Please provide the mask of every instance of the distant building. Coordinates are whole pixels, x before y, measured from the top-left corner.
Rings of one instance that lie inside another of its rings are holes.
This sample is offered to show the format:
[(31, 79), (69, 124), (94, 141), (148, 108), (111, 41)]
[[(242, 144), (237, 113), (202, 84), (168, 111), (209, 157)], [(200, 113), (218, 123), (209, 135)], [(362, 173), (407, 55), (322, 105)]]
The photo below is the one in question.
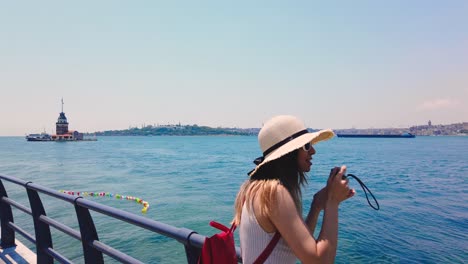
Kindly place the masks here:
[(432, 124), (430, 119), (428, 122), (428, 123), (429, 128)]
[(78, 131), (69, 130), (68, 127), (69, 124), (66, 117), (64, 112), (63, 111), (63, 97), (62, 99), (62, 110), (60, 114), (56, 123), (56, 134), (51, 136), (52, 140), (55, 141), (66, 141), (83, 140), (83, 133), (79, 133)]
[[(64, 112), (63, 111), (63, 107), (62, 105), (62, 110), (56, 123), (56, 134), (59, 135), (63, 135), (68, 133), (68, 124), (67, 119)], [(63, 100), (62, 103), (63, 105)]]

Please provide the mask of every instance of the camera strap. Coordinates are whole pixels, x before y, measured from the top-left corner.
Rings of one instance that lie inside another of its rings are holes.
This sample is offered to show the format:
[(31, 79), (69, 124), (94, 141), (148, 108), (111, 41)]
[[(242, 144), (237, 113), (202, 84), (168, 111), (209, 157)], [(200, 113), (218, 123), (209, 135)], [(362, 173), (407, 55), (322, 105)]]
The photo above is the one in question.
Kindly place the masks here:
[[(368, 203), (373, 209), (378, 210), (380, 209), (379, 203), (375, 197), (366, 185), (356, 176), (352, 174), (346, 174), (348, 175), (343, 175), (344, 178), (347, 178), (351, 177), (355, 179), (361, 186), (366, 196)], [(368, 196), (368, 192), (372, 197), (375, 202), (376, 206), (375, 206), (372, 204), (371, 203)]]

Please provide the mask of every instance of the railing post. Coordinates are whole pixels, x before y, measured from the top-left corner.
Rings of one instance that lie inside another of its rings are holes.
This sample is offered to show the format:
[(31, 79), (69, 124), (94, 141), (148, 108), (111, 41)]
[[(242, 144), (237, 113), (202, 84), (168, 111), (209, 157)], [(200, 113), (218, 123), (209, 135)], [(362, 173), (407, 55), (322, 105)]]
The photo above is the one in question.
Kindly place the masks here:
[(47, 252), (48, 248), (53, 248), (52, 244), (52, 240), (49, 225), (43, 222), (39, 219), (41, 215), (46, 215), (45, 210), (42, 203), (37, 191), (32, 190), (28, 188), (28, 184), (24, 187), (26, 187), (32, 214), (34, 224), (36, 240), (36, 245), (37, 263), (48, 263), (53, 264), (53, 258)]
[[(75, 201), (75, 209), (80, 229), (81, 237), (85, 263), (94, 264), (104, 264), (103, 253), (91, 246), (92, 242), (96, 240), (99, 240), (95, 226), (89, 210), (76, 204), (76, 198)], [(82, 197), (77, 197), (77, 199), (82, 199)]]
[(199, 257), (201, 253), (201, 249), (198, 248), (189, 244), (185, 245), (184, 245), (186, 253), (187, 259), (187, 263), (190, 264), (197, 264), (198, 262)]
[(0, 248), (7, 248), (16, 246), (15, 241), (15, 234), (14, 229), (10, 228), (8, 224), (9, 222), (13, 222), (13, 216), (11, 206), (8, 204), (3, 202), (3, 197), (8, 197), (2, 181), (0, 179), (0, 209), (1, 235), (1, 239)]
[(197, 246), (192, 245), (191, 240), (191, 235), (193, 234), (197, 234), (197, 232), (183, 228), (182, 227), (183, 232), (187, 232), (188, 234), (185, 241), (184, 246), (186, 254), (188, 264), (197, 264), (198, 262), (199, 257), (201, 253), (201, 249), (196, 247)]

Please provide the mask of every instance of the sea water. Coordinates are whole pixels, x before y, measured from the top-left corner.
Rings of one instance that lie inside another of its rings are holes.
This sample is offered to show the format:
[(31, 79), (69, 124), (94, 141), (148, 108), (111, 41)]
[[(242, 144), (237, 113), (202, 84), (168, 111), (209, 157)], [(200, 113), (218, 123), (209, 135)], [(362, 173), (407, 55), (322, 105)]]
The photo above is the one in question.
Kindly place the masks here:
[[(376, 211), (369, 207), (364, 193), (356, 181), (350, 179), (350, 185), (357, 190), (356, 196), (342, 203), (339, 210), (339, 238), (336, 263), (466, 263), (468, 256), (468, 137), (417, 137), (413, 139), (357, 138), (337, 138), (317, 144), (308, 183), (303, 192), (304, 215), (309, 208), (313, 194), (324, 186), (331, 168), (335, 166), (347, 165), (349, 173), (357, 175), (372, 190), (380, 205), (380, 210)], [(218, 232), (207, 224), (211, 219), (228, 225), (233, 216), (233, 203), (239, 187), (247, 177), (247, 172), (254, 167), (252, 160), (261, 155), (256, 137), (250, 136), (184, 137), (100, 137), (94, 142), (27, 142), (23, 137), (0, 137), (0, 174), (14, 176), (56, 190), (103, 192), (139, 197), (151, 204), (146, 214), (141, 214), (142, 205), (112, 197), (86, 197), (94, 201), (177, 227), (184, 227), (208, 236)], [(184, 247), (174, 240), (92, 212), (100, 240), (146, 263), (186, 263)], [(67, 203), (41, 195), (48, 216), (77, 229), (78, 225), (73, 207)], [(76, 263), (84, 263), (80, 242), (51, 228), (55, 249)], [(24, 189), (4, 181), (9, 197), (29, 207)], [(31, 217), (14, 208), (14, 221), (34, 235)], [(25, 239), (17, 235), (22, 242), (33, 248)], [(105, 257), (106, 263), (116, 263), (113, 259)]]

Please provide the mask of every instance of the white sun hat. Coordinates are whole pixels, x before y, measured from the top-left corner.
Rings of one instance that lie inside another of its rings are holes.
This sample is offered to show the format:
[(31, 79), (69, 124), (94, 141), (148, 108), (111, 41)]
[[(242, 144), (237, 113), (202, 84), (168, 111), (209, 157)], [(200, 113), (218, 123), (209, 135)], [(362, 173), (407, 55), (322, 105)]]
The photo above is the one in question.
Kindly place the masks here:
[(280, 115), (274, 117), (267, 121), (261, 129), (258, 135), (258, 139), (263, 156), (256, 159), (254, 162), (257, 165), (255, 169), (248, 173), (251, 177), (260, 167), (269, 162), (279, 158), (303, 146), (308, 143), (315, 144), (321, 141), (330, 139), (336, 134), (330, 129), (326, 129), (311, 133), (307, 129), (301, 120), (296, 117), (288, 115)]

